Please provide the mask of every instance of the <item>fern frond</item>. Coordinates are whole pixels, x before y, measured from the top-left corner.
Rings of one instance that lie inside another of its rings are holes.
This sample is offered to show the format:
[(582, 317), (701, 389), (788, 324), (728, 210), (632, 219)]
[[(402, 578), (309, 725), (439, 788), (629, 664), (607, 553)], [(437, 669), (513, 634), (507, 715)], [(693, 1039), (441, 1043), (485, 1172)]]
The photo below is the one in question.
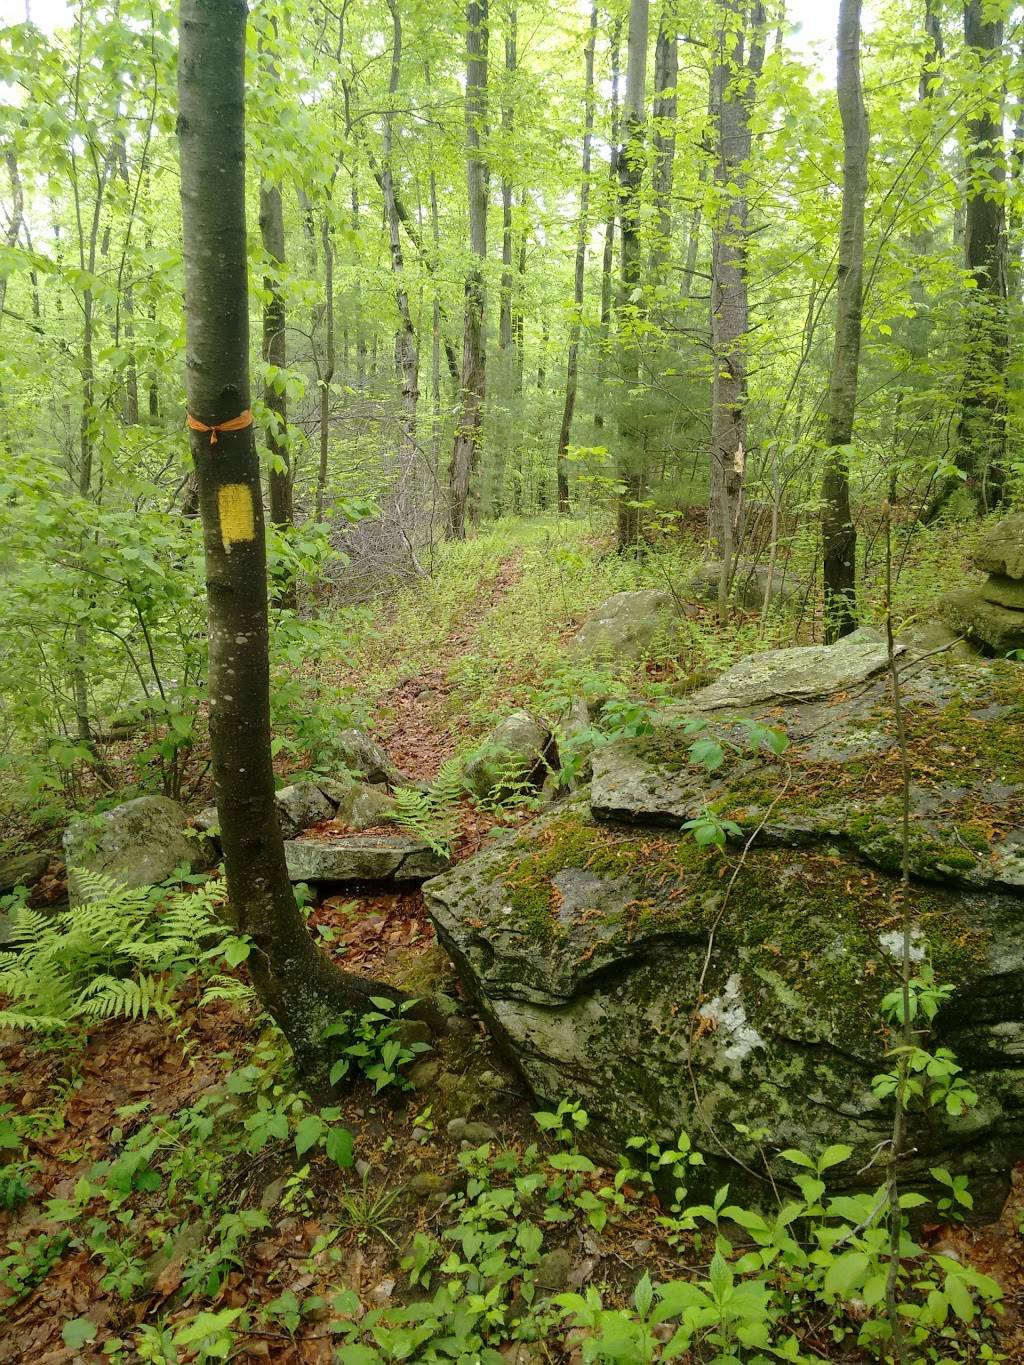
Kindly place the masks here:
[(80, 993), (73, 1009), (75, 1015), (88, 1018), (126, 1018), (134, 1020), (148, 1018), (151, 1011), (160, 1018), (171, 1019), (176, 1015), (171, 1000), (174, 988), (172, 983), (164, 979), (143, 975), (138, 978), (116, 978), (108, 976), (97, 977), (87, 984)]
[(258, 999), (255, 990), (248, 984), (231, 976), (216, 974), (211, 978), (210, 983), (202, 995), (200, 1004), (204, 1006), (216, 1001), (225, 1001), (236, 1004), (247, 1006), (256, 1004)]

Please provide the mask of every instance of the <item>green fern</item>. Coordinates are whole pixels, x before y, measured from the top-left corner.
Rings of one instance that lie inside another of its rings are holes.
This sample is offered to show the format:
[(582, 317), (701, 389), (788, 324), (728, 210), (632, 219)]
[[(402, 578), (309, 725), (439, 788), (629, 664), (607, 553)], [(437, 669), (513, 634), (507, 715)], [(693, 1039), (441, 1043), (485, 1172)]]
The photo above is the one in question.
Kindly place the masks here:
[(0, 1028), (57, 1033), (74, 1021), (117, 1018), (174, 1017), (173, 994), (187, 977), (211, 972), (211, 964), (226, 956), (236, 963), (246, 956), (243, 941), (229, 932), (217, 912), (224, 890), (217, 882), (170, 895), (161, 889), (126, 889), (102, 876), (82, 877), (83, 902), (67, 912), (50, 916), (23, 906), (12, 912), (9, 950), (0, 954), (0, 992), (8, 1006), (0, 1012)]
[(425, 842), (438, 855), (446, 858), (450, 856), (452, 844), (458, 831), (457, 818), (458, 806), (465, 792), (465, 784), (461, 764), (453, 758), (442, 764), (435, 779), (426, 792), (413, 788), (397, 788), (393, 793), (396, 823)]

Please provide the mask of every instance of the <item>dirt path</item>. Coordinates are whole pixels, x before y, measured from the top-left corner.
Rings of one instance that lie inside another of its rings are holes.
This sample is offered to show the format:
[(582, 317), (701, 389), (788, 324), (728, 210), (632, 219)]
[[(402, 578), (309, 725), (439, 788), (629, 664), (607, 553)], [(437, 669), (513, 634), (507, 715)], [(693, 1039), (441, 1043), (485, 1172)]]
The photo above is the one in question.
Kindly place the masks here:
[(523, 551), (519, 548), (503, 560), (497, 574), (459, 626), (449, 634), (438, 654), (437, 666), (399, 684), (382, 698), (381, 710), (392, 717), (389, 727), (382, 732), (381, 739), (391, 759), (402, 772), (419, 781), (433, 781), (441, 764), (454, 753), (454, 742), (442, 714), (452, 687), (447, 673), (452, 662), (470, 651), (486, 621), (487, 615), (522, 577)]

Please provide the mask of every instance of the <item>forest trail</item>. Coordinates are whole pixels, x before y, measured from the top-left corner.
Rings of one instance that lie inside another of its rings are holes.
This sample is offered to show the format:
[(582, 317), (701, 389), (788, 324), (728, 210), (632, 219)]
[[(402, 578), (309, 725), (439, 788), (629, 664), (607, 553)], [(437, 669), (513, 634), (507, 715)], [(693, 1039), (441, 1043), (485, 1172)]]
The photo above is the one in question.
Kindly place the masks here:
[(455, 743), (451, 730), (442, 718), (446, 701), (452, 689), (449, 673), (452, 662), (470, 651), (486, 625), (489, 612), (498, 606), (522, 577), (524, 550), (520, 546), (502, 559), (498, 571), (477, 602), (473, 614), (464, 616), (448, 635), (436, 657), (436, 665), (417, 675), (404, 678), (382, 698), (378, 712), (390, 719), (382, 728), (381, 739), (392, 760), (403, 773), (418, 781), (432, 781), (443, 763), (454, 755)]

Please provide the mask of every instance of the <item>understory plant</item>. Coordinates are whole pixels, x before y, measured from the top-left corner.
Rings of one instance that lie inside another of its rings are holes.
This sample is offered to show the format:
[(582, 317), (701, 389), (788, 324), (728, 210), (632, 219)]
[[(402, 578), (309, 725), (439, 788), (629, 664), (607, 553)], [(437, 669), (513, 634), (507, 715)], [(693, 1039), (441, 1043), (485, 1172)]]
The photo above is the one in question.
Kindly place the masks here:
[(22, 903), (12, 908), (9, 946), (0, 956), (0, 994), (8, 1002), (0, 1012), (0, 1027), (43, 1033), (61, 1032), (74, 1022), (116, 1018), (175, 1017), (174, 994), (189, 977), (203, 976), (216, 994), (244, 991), (244, 986), (216, 969), (237, 966), (248, 956), (248, 940), (232, 932), (218, 912), (224, 900), (223, 884), (214, 880), (179, 891), (159, 887), (128, 889), (103, 876), (83, 873), (78, 884), (85, 901), (62, 913), (43, 913)]

